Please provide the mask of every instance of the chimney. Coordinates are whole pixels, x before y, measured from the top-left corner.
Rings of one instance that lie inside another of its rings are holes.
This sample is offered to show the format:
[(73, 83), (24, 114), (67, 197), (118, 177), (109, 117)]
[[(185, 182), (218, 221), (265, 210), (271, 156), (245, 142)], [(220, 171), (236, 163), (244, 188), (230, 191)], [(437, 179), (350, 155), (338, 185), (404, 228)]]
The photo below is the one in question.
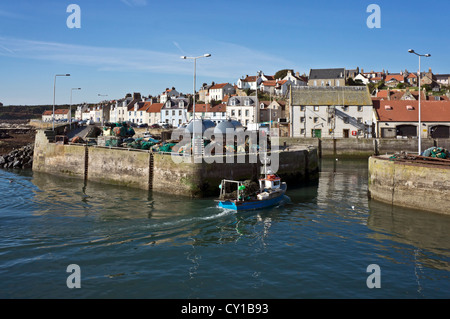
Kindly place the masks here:
[(296, 78), (297, 77), (300, 77), (300, 75), (298, 71), (295, 73)]
[(139, 93), (135, 93), (137, 92), (133, 93), (133, 99), (141, 99), (141, 94)]

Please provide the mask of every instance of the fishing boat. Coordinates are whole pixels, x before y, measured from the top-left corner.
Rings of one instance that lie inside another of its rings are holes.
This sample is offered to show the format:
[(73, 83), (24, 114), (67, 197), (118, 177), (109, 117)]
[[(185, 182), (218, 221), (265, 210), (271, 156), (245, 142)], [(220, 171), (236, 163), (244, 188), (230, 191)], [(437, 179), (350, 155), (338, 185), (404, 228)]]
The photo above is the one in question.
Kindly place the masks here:
[(281, 181), (281, 178), (269, 171), (268, 173), (258, 180), (259, 184), (259, 188), (254, 194), (246, 195), (246, 183), (247, 182), (223, 179), (219, 187), (220, 189), (220, 196), (218, 200), (218, 206), (224, 208), (238, 211), (245, 210), (251, 210), (264, 208), (276, 205), (281, 202), (287, 189), (287, 184)]

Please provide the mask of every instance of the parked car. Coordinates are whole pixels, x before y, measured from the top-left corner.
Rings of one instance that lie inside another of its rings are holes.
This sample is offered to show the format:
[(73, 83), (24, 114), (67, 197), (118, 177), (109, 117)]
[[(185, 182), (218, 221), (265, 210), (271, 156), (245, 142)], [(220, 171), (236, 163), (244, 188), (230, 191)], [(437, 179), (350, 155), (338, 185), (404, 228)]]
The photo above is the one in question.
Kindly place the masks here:
[(146, 123), (142, 123), (144, 124), (140, 124), (139, 127), (140, 128), (147, 128), (148, 126), (148, 124)]
[(154, 124), (149, 127), (153, 128), (160, 128), (160, 125), (156, 124)]

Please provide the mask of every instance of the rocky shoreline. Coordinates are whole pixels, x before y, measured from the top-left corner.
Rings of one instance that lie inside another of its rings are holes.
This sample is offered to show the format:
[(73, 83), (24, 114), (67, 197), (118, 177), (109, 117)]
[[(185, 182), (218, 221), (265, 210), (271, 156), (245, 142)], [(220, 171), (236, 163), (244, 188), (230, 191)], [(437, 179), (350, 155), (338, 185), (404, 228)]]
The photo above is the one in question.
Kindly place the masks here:
[(34, 144), (30, 144), (15, 150), (11, 151), (10, 153), (2, 156), (0, 156), (0, 168), (9, 168), (22, 169), (31, 168), (33, 160)]

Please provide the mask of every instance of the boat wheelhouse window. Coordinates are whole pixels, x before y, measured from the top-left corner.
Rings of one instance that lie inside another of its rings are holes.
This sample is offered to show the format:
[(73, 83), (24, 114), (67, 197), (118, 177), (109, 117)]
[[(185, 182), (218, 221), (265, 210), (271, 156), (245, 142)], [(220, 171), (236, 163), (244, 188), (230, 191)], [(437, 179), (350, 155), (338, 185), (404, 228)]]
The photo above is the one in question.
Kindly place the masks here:
[(278, 186), (280, 183), (280, 181), (274, 181), (274, 186)]

